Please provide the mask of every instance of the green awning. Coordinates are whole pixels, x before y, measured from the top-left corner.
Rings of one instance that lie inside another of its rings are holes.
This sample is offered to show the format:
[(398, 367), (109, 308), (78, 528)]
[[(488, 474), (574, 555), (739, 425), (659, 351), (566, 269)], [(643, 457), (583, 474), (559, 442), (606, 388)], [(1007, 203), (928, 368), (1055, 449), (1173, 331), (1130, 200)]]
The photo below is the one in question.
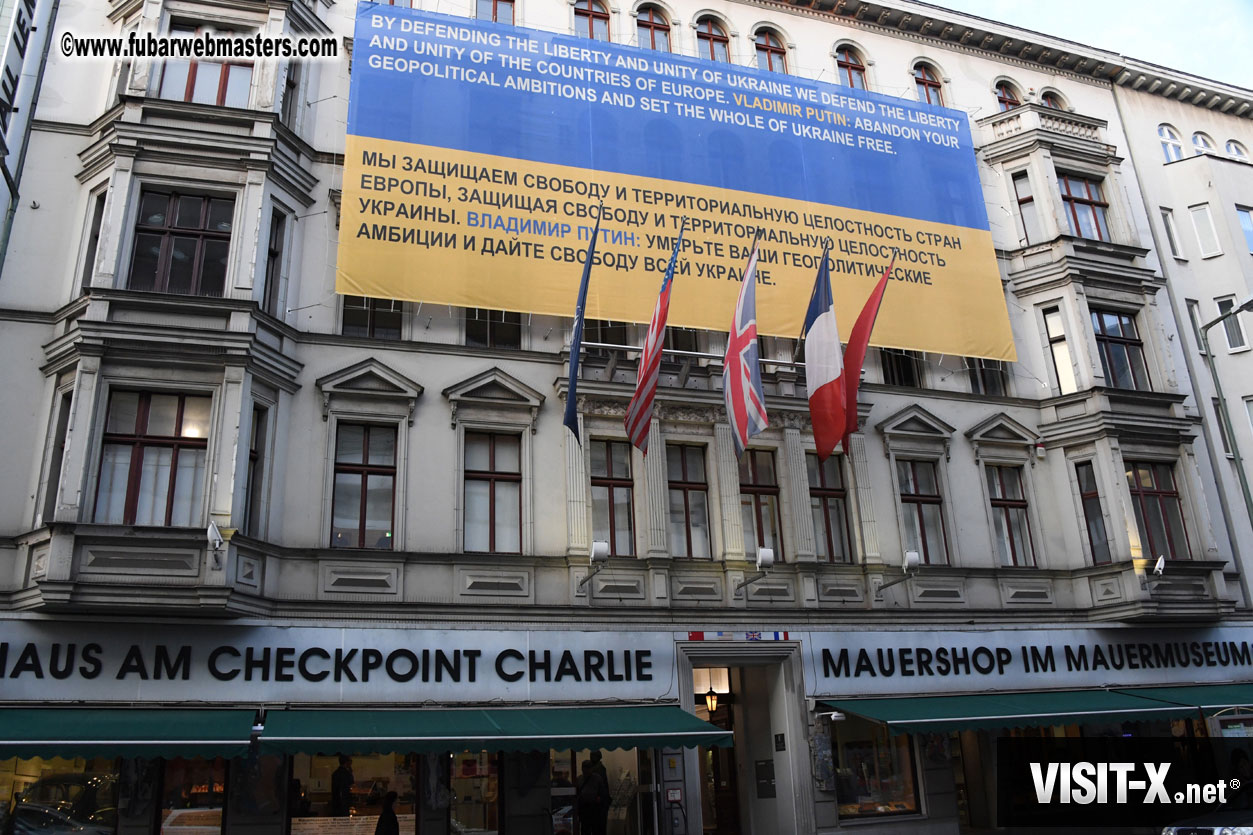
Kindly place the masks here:
[(1202, 684), (1182, 686), (1124, 689), (1118, 691), (1144, 698), (1185, 705), (1202, 710), (1208, 715), (1224, 709), (1236, 707), (1253, 707), (1253, 682), (1239, 684)]
[(179, 756), (232, 757), (246, 754), (255, 713), (252, 709), (66, 708), (0, 708), (0, 761), (11, 757), (92, 756)]
[(1076, 723), (1183, 717), (1195, 715), (1195, 707), (1146, 698), (1119, 691), (1099, 690), (1012, 692), (945, 696), (823, 700), (827, 707), (885, 723), (894, 732), (943, 732), (968, 729), (1060, 725)]
[(574, 707), (542, 708), (374, 710), (292, 710), (267, 712), (260, 740), (262, 752), (363, 754), (393, 751), (433, 752), (488, 749), (505, 751), (600, 748), (604, 749), (712, 746), (730, 747), (733, 733), (712, 726), (676, 706)]

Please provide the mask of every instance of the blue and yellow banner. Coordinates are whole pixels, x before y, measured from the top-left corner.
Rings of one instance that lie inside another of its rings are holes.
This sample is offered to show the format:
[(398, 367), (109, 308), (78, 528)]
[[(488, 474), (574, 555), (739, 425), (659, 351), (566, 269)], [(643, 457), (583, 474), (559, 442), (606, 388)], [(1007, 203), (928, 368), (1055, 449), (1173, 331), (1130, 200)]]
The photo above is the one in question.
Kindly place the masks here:
[(874, 334), (874, 345), (1013, 360), (1013, 344), (966, 116), (961, 112), (750, 68), (421, 11), (364, 3), (357, 6), (337, 282), (340, 293), (572, 316), (588, 237), (598, 216), (602, 222), (585, 315), (595, 318), (648, 323), (658, 286), (681, 227), (687, 230), (672, 292), (670, 325), (725, 330), (730, 322), (751, 240), (762, 229), (757, 291), (759, 331), (794, 338), (799, 334), (824, 241), (831, 239), (832, 288), (841, 324), (847, 329), (892, 256), (897, 264)]

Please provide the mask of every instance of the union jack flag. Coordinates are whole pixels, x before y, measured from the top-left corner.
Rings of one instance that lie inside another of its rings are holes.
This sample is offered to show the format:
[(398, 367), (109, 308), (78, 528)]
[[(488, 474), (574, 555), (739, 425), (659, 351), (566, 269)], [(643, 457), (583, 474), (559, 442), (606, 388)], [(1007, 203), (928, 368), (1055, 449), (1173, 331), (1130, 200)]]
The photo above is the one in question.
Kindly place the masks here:
[(630, 442), (646, 455), (648, 450), (648, 436), (659, 375), (672, 283), (678, 257), (682, 243), (684, 230), (681, 228), (676, 244), (664, 276), (645, 342), (642, 358), (639, 364), (636, 389), (630, 402), (624, 423)]
[(767, 428), (768, 421), (761, 382), (755, 308), (755, 289), (759, 239), (755, 239), (745, 272), (726, 349), (723, 384), (726, 407), (738, 458), (742, 455), (750, 438)]

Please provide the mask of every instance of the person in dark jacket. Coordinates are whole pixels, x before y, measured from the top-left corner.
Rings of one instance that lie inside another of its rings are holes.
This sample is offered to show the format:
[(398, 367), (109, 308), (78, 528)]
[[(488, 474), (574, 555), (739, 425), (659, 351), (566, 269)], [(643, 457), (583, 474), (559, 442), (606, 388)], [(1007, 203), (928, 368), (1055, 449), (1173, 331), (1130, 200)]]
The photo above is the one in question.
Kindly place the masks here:
[(604, 835), (601, 812), (602, 806), (608, 798), (608, 787), (601, 775), (595, 770), (593, 763), (590, 759), (583, 761), (581, 767), (582, 775), (578, 782), (576, 800), (580, 835)]
[(399, 826), (398, 819), (393, 807), (398, 795), (395, 791), (388, 791), (383, 798), (383, 806), (378, 819), (374, 835), (399, 835)]
[(352, 763), (351, 758), (342, 754), (339, 758), (339, 767), (332, 773), (331, 782), (331, 795), (330, 804), (332, 816), (349, 816), (351, 808), (351, 792), (355, 779), (351, 769)]

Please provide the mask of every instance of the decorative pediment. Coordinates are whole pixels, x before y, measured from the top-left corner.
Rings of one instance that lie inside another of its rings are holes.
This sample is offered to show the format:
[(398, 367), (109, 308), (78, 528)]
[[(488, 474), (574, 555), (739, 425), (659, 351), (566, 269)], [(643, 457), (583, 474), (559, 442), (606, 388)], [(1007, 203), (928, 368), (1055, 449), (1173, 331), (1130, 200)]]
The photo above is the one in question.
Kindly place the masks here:
[(983, 453), (993, 450), (1023, 458), (1040, 442), (1040, 436), (1029, 428), (1003, 413), (996, 413), (967, 430), (964, 434), (973, 444), (977, 458), (983, 457)]
[(531, 433), (536, 431), (535, 423), (539, 409), (544, 400), (544, 395), (500, 369), (493, 368), (446, 388), (443, 393), (450, 403), (452, 427), (456, 428), (459, 414), (464, 412), (467, 407), (474, 407), (489, 411), (514, 410), (529, 413)]
[(406, 407), (408, 424), (413, 425), (413, 414), (417, 399), (424, 390), (421, 385), (374, 358), (370, 358), (319, 378), (315, 383), (322, 395), (322, 412), (324, 421), (328, 419), (333, 399), (374, 400), (402, 404)]
[(924, 408), (916, 404), (908, 406), (878, 423), (876, 428), (884, 435), (889, 448), (907, 451), (942, 450), (947, 459), (949, 452), (949, 444), (956, 429)]

